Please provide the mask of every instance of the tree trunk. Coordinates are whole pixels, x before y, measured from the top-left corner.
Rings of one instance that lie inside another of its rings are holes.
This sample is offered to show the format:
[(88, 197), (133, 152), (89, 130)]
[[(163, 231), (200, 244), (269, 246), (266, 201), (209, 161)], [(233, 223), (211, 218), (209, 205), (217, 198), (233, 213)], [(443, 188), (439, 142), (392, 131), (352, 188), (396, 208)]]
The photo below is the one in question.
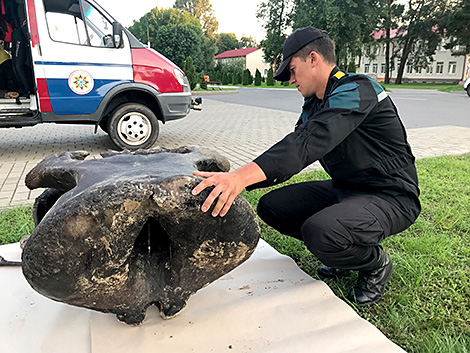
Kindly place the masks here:
[(405, 46), (404, 44), (403, 52), (398, 70), (397, 77), (395, 81), (395, 84), (402, 84), (402, 79), (407, 60), (408, 57), (413, 43), (413, 39), (409, 37), (405, 40)]
[(390, 37), (391, 15), (391, 9), (392, 1), (394, 0), (389, 0), (388, 3), (388, 15), (386, 29), (386, 55), (385, 72), (384, 83), (389, 85), (390, 81), (390, 43), (391, 39)]

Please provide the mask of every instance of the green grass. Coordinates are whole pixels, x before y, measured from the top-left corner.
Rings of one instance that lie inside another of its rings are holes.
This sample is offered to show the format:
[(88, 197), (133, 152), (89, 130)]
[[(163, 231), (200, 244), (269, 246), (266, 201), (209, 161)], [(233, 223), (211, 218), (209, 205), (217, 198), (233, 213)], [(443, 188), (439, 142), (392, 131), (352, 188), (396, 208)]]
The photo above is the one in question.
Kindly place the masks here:
[[(385, 84), (381, 83), (387, 90), (394, 89), (434, 89), (443, 92), (464, 91), (462, 85), (454, 84), (432, 83), (404, 83), (399, 85), (391, 83), (392, 84)], [(233, 87), (247, 87), (270, 88), (277, 88), (296, 89), (295, 85), (284, 86), (281, 81), (276, 81), (276, 86), (267, 86), (265, 81), (261, 86), (256, 86), (253, 84), (247, 86), (239, 85)], [(231, 84), (226, 86), (232, 86)]]
[(464, 91), (463, 86), (456, 84), (434, 83), (410, 83), (396, 84), (390, 83), (392, 84), (384, 84), (382, 85), (388, 89), (434, 89), (443, 92)]
[(24, 234), (30, 234), (34, 228), (34, 224), (32, 218), (32, 206), (28, 207), (23, 206), (17, 207), (2, 213), (0, 213), (0, 245), (7, 244), (19, 241)]
[[(390, 254), (395, 265), (394, 275), (381, 302), (377, 305), (369, 308), (354, 308), (358, 314), (380, 329), (386, 336), (409, 352), (418, 353), (470, 353), (470, 154), (461, 156), (449, 156), (418, 160), (417, 165), (420, 183), (423, 210), (417, 221), (408, 230), (388, 238), (382, 244)], [(313, 277), (320, 263), (305, 247), (302, 242), (280, 234), (260, 221), (262, 230), (262, 237), (275, 248), (282, 253), (292, 257), (302, 269)], [(0, 214), (0, 244), (18, 241), (24, 233), (32, 232), (31, 207), (13, 209)], [(343, 298), (348, 294), (358, 275), (354, 274), (340, 280), (327, 282), (338, 297)], [(302, 174), (294, 177), (288, 183), (328, 178), (323, 171)], [(250, 192), (243, 192), (243, 196), (255, 207), (260, 197), (271, 189), (263, 189)]]
[[(424, 353), (470, 353), (470, 155), (456, 157), (450, 156), (418, 160), (417, 165), (421, 189), (422, 213), (413, 226), (401, 233), (388, 238), (382, 244), (390, 254), (395, 265), (395, 272), (382, 301), (376, 306), (369, 308), (355, 308), (359, 315), (378, 327), (386, 336), (409, 352)], [(316, 277), (316, 268), (322, 264), (305, 248), (302, 242), (282, 235), (267, 226), (261, 221), (262, 237), (280, 252), (293, 258), (302, 269), (313, 277)], [(353, 274), (350, 278), (326, 281), (338, 297), (343, 298), (347, 295), (357, 279), (357, 274)], [(327, 178), (326, 172), (318, 171), (297, 176), (287, 183)], [(264, 189), (242, 194), (255, 207), (260, 197), (271, 189)]]

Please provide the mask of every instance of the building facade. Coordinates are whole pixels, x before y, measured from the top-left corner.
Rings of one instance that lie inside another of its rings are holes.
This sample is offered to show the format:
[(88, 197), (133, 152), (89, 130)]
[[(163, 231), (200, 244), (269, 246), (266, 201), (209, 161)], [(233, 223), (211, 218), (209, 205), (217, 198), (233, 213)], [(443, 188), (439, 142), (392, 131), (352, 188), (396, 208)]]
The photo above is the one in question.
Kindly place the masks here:
[[(468, 77), (470, 77), (470, 55), (453, 55), (454, 51), (444, 48), (444, 42), (441, 42), (431, 60), (425, 68), (415, 68), (410, 64), (406, 66), (403, 75), (402, 82), (414, 82), (453, 83), (461, 83)], [(369, 47), (369, 55), (360, 58), (356, 57), (357, 72), (369, 75), (379, 81), (384, 81), (386, 70), (386, 43), (378, 41), (384, 38), (384, 31), (378, 31), (373, 34), (377, 42)], [(393, 64), (391, 61), (390, 81), (393, 82), (397, 76), (399, 64), (399, 59), (394, 59)], [(397, 30), (393, 30), (391, 33), (392, 40), (390, 49), (391, 53), (397, 50), (398, 42), (396, 35)]]
[(215, 56), (215, 64), (235, 64), (239, 62), (243, 65), (244, 69), (249, 69), (252, 75), (254, 76), (257, 69), (260, 71), (263, 76), (267, 76), (267, 72), (269, 68), (269, 64), (265, 63), (263, 57), (264, 53), (262, 48), (255, 47), (253, 48), (249, 48), (229, 50)]

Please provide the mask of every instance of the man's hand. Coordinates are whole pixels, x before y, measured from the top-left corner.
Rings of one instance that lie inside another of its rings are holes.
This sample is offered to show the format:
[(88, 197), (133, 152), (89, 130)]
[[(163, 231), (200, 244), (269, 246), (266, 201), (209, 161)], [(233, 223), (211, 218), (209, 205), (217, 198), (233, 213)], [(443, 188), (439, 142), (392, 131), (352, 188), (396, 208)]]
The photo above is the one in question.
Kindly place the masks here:
[(202, 212), (207, 212), (210, 208), (214, 201), (218, 197), (217, 202), (211, 214), (215, 217), (220, 214), (221, 218), (226, 215), (235, 199), (243, 190), (247, 186), (266, 179), (265, 174), (257, 164), (252, 162), (232, 172), (227, 173), (209, 172), (203, 172), (195, 171), (192, 173), (196, 176), (206, 178), (192, 190), (192, 194), (197, 195), (207, 187), (214, 186), (214, 188), (206, 199), (201, 208)]

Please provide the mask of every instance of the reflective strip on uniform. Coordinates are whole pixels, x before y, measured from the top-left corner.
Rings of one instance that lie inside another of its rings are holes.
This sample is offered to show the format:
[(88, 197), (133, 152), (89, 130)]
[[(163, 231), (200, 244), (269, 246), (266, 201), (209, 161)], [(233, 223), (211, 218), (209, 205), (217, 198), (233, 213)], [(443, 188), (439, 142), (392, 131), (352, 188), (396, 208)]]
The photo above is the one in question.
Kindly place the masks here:
[(378, 102), (380, 102), (386, 98), (387, 98), (388, 94), (384, 91), (383, 91), (377, 95)]

